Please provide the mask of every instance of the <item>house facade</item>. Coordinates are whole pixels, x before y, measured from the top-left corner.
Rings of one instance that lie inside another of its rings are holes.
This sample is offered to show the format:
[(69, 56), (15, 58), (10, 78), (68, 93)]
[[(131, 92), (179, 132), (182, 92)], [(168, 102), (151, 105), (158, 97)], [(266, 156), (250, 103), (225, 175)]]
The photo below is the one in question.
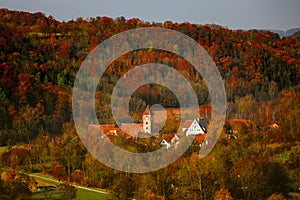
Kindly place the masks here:
[(178, 135), (176, 134), (163, 134), (161, 139), (162, 139), (160, 143), (160, 145), (166, 148), (167, 149), (171, 148), (169, 147), (174, 147), (176, 150), (179, 144), (180, 140), (180, 139)]
[(193, 120), (188, 120), (185, 122), (184, 123), (182, 127), (182, 131), (187, 135), (185, 136), (196, 136), (200, 134), (206, 134), (207, 132), (207, 123), (206, 119), (202, 118), (197, 118)]

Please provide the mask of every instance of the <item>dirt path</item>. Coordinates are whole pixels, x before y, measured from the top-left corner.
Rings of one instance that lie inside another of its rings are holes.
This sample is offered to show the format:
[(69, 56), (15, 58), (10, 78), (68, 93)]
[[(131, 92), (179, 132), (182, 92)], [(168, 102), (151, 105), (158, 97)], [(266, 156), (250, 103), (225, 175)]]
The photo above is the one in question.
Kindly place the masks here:
[[(77, 188), (80, 188), (81, 189), (90, 191), (103, 194), (109, 194), (109, 192), (103, 191), (98, 190), (86, 187), (76, 185), (72, 184), (71, 185)], [(43, 176), (41, 176), (34, 174), (28, 174), (29, 176), (41, 179), (42, 180), (50, 181), (61, 184), (62, 182), (52, 178), (48, 178)]]

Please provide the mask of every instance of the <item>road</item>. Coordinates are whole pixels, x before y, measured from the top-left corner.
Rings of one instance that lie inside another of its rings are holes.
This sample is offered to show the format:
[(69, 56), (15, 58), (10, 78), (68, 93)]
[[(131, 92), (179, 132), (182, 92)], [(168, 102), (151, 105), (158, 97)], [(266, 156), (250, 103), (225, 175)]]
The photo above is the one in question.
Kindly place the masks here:
[[(77, 188), (90, 191), (103, 194), (109, 194), (109, 192), (103, 191), (98, 190), (86, 187), (76, 185), (72, 184), (71, 185)], [(59, 181), (54, 179), (41, 176), (34, 174), (28, 174), (29, 176), (41, 179), (41, 180), (50, 181), (61, 184), (62, 182)]]

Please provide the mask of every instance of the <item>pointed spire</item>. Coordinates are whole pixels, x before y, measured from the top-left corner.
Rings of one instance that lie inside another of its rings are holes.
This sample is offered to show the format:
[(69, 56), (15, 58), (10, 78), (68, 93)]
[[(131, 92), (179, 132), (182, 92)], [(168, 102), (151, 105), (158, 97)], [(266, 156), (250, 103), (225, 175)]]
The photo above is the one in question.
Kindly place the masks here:
[(148, 104), (143, 114), (144, 115), (150, 115), (150, 108)]

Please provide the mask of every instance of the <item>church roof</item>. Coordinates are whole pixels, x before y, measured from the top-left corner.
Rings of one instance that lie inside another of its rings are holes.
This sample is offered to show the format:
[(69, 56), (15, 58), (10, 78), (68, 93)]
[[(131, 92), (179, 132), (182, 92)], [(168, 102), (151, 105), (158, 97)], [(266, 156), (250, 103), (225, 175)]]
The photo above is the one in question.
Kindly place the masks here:
[(114, 127), (115, 129), (115, 125), (113, 124), (99, 124), (101, 125), (97, 124), (99, 125), (93, 124), (89, 124), (88, 127), (88, 133), (90, 136), (93, 135), (100, 135), (104, 134), (104, 131), (102, 130), (109, 128), (113, 129)]
[(144, 115), (150, 115), (150, 108), (148, 104), (143, 114)]
[(120, 129), (121, 127), (122, 132), (123, 131), (127, 134), (134, 137), (138, 136), (138, 134), (143, 132), (143, 124), (126, 123), (122, 123)]

